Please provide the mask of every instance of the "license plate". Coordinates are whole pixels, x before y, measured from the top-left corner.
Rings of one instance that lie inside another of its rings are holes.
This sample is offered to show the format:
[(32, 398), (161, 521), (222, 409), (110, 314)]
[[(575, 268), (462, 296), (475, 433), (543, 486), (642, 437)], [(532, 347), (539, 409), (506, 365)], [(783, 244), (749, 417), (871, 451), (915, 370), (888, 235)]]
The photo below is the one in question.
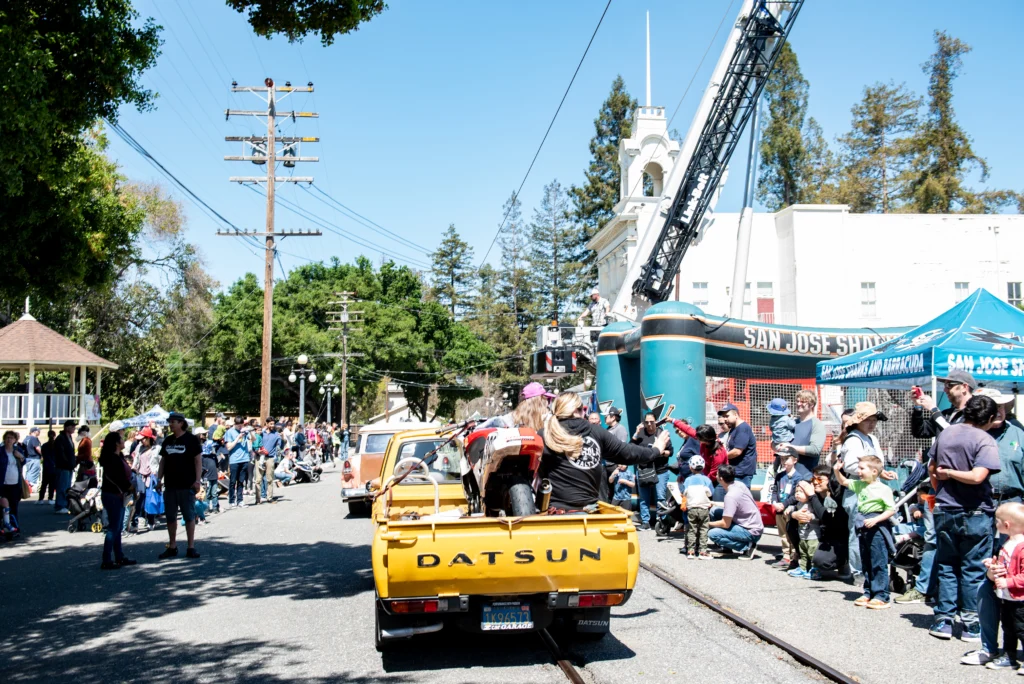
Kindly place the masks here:
[(482, 607), (481, 631), (517, 630), (526, 630), (533, 629), (534, 625), (529, 604), (518, 602), (495, 602)]

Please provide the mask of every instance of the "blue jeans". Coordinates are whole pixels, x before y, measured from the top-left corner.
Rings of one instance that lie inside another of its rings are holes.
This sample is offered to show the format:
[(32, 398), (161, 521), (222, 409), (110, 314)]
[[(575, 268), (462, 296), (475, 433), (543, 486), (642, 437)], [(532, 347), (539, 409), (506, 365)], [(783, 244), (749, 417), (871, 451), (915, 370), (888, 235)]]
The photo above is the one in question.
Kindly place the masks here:
[[(728, 550), (736, 552), (744, 552), (752, 545), (756, 545), (762, 535), (753, 536), (749, 531), (734, 522), (729, 529), (718, 528), (711, 528), (708, 533), (709, 539), (722, 548)], [(721, 519), (721, 513), (719, 512), (718, 519)], [(715, 509), (721, 511), (723, 509)]]
[(215, 512), (219, 511), (219, 480), (207, 480), (206, 495), (205, 500), (210, 510)]
[(57, 469), (57, 489), (55, 503), (56, 509), (66, 509), (68, 504), (66, 493), (72, 483), (72, 470)]
[(999, 653), (998, 633), (1000, 624), (1000, 602), (996, 595), (993, 583), (985, 577), (978, 591), (977, 598), (977, 610), (980, 623), (981, 640), (983, 650), (992, 655)]
[(936, 535), (933, 512), (924, 504), (922, 519), (924, 523), (924, 546), (919, 574), (916, 579), (915, 587), (919, 592), (928, 596), (937, 596), (938, 579), (934, 562), (936, 551)]
[(268, 456), (265, 461), (264, 470), (263, 469), (264, 475), (261, 480), (261, 497), (264, 501), (268, 499), (268, 485), (270, 488), (270, 494), (272, 497), (274, 493), (272, 475), (274, 471), (275, 458)]
[(859, 549), (863, 564), (864, 578), (864, 595), (870, 598), (888, 602), (890, 597), (889, 592), (889, 550), (879, 526), (871, 528), (863, 528), (858, 535)]
[(736, 482), (740, 482), (744, 484), (749, 491), (751, 487), (753, 475), (747, 475), (749, 476), (737, 477), (735, 479)]
[(857, 494), (851, 489), (846, 489), (842, 499), (841, 504), (848, 516), (848, 560), (851, 573), (861, 573), (863, 570), (859, 541), (854, 526), (855, 520), (858, 510)]
[(938, 580), (938, 597), (934, 612), (937, 618), (954, 619), (958, 608), (963, 622), (969, 624), (977, 621), (977, 602), (978, 592), (985, 578), (984, 560), (992, 555), (993, 547), (993, 514), (980, 511), (964, 512), (937, 507), (934, 511), (934, 518), (937, 541), (935, 563)]
[(120, 562), (124, 557), (121, 544), (123, 531), (122, 522), (124, 510), (124, 499), (122, 494), (111, 494), (104, 492), (101, 496), (103, 507), (107, 514), (108, 524), (105, 536), (102, 557), (103, 564), (113, 561)]
[(244, 501), (244, 491), (249, 462), (245, 461), (240, 463), (231, 463), (229, 466), (230, 477), (229, 482), (229, 504), (242, 504)]
[(40, 458), (27, 457), (25, 461), (24, 470), (24, 477), (34, 488), (38, 487), (42, 474), (42, 468)]
[(640, 513), (640, 519), (642, 524), (650, 524), (651, 520), (651, 511), (653, 508), (655, 517), (657, 516), (657, 504), (666, 501), (667, 493), (667, 484), (672, 474), (668, 471), (657, 475), (657, 482), (653, 485), (640, 485), (638, 488), (638, 494)]
[(285, 485), (289, 485), (293, 478), (293, 475), (289, 473), (277, 473), (275, 472), (274, 476), (277, 480), (282, 482)]

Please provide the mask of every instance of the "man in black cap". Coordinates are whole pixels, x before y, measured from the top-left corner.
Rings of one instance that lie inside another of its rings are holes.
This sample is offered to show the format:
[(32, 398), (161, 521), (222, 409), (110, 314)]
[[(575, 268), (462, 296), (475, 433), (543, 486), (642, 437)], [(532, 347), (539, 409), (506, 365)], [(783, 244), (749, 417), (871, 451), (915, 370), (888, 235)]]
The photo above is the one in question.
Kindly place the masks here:
[(166, 477), (166, 488), (164, 492), (164, 503), (169, 543), (166, 549), (158, 557), (162, 559), (177, 557), (176, 532), (179, 510), (185, 522), (187, 538), (186, 556), (190, 558), (200, 558), (194, 547), (195, 519), (195, 496), (201, 490), (202, 468), (201, 460), (202, 448), (198, 439), (187, 430), (187, 421), (181, 413), (171, 412), (167, 420), (172, 434), (165, 438), (161, 448), (161, 457), (157, 479), (157, 490), (163, 489)]
[(935, 398), (923, 393), (913, 401), (916, 405), (911, 414), (911, 433), (914, 438), (934, 438), (947, 427), (964, 422), (963, 410), (967, 402), (979, 386), (971, 374), (961, 370), (953, 370), (946, 377), (936, 378), (941, 384), (952, 406), (942, 411), (937, 408)]
[(726, 444), (728, 459), (728, 463), (734, 467), (735, 481), (742, 482), (749, 491), (757, 466), (756, 440), (751, 426), (740, 417), (738, 407), (731, 403), (726, 403), (718, 413), (718, 416), (725, 418), (725, 422), (729, 429), (728, 443)]

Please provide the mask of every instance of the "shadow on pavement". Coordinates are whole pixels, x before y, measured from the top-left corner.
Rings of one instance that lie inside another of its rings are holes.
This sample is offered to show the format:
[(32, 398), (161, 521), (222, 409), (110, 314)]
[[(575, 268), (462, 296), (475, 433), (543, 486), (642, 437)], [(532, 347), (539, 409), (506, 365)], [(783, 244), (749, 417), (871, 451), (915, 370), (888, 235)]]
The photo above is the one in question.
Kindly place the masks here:
[[(373, 589), (368, 545), (325, 543), (236, 544), (213, 536), (200, 540), (201, 559), (155, 560), (166, 541), (166, 533), (158, 532), (131, 538), (125, 544), (126, 553), (140, 562), (138, 566), (107, 572), (99, 571), (100, 549), (97, 545), (52, 547), (47, 545), (3, 549), (0, 564), (1, 621), (5, 627), (0, 634), (0, 657), (5, 682), (46, 681), (73, 681), (78, 684), (136, 680), (209, 681), (213, 680), (270, 682), (302, 679), (301, 671), (282, 677), (266, 670), (273, 656), (288, 645), (246, 640), (207, 644), (202, 623), (194, 624), (193, 638), (185, 643), (147, 631), (139, 621), (182, 614), (180, 620), (189, 621), (186, 612), (213, 600), (282, 597), (300, 601), (353, 596)], [(239, 601), (238, 620), (255, 620), (253, 610)]]

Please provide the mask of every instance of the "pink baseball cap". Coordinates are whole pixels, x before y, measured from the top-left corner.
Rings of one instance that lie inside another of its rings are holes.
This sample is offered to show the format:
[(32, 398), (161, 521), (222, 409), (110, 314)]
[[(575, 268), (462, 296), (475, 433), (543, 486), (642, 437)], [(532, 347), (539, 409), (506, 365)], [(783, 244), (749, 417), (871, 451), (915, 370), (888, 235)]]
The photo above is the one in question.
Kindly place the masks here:
[(523, 388), (520, 395), (522, 399), (530, 399), (539, 396), (544, 396), (550, 399), (554, 399), (556, 395), (545, 390), (544, 386), (537, 382), (532, 382)]

